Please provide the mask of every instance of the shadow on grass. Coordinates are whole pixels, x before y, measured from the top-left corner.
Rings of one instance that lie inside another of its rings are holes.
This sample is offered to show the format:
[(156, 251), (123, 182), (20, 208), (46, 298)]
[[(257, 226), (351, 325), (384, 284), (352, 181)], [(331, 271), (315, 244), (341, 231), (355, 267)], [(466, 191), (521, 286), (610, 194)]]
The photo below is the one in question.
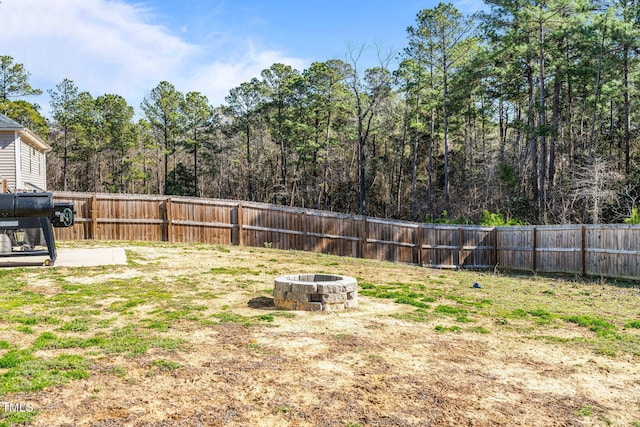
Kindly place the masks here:
[(275, 308), (275, 304), (274, 303), (273, 298), (266, 297), (262, 296), (263, 297), (256, 297), (249, 300), (248, 305), (250, 308), (259, 309), (271, 309)]

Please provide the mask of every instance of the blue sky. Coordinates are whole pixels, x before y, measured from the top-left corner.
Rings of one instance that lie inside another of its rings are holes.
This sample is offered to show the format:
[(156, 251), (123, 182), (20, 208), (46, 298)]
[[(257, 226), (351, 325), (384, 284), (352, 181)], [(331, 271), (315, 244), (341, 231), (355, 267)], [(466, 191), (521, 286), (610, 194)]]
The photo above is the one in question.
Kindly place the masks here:
[[(400, 52), (406, 45), (406, 28), (414, 23), (419, 10), (436, 7), (437, 1), (387, 0), (354, 1), (346, 0), (156, 0), (1, 0), (0, 17), (3, 23), (0, 35), (0, 55), (11, 55), (16, 63), (22, 63), (31, 74), (31, 84), (44, 91), (44, 95), (30, 101), (40, 103), (44, 112), (48, 111), (49, 98), (46, 92), (66, 78), (73, 80), (77, 87), (98, 96), (107, 93), (122, 95), (137, 111), (143, 98), (163, 79), (172, 83), (182, 92), (198, 91), (206, 95), (213, 106), (222, 104), (230, 89), (259, 75), (262, 70), (277, 62), (284, 63), (302, 71), (315, 61), (325, 61), (332, 58), (345, 59), (350, 47), (367, 47), (358, 65), (367, 67), (375, 65), (375, 46), (381, 46), (384, 53)], [(482, 6), (481, 0), (461, 0), (453, 3), (462, 13), (472, 13)]]

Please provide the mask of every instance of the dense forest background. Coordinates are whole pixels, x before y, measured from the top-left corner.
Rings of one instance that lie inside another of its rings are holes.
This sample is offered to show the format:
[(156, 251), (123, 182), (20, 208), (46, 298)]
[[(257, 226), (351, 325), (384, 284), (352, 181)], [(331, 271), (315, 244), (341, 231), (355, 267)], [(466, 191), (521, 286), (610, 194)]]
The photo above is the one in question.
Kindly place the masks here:
[(363, 70), (359, 63), (366, 46), (348, 48), (344, 58), (317, 62), (303, 71), (278, 63), (230, 91), (224, 105), (213, 107), (201, 92), (182, 93), (166, 80), (152, 88), (137, 112), (118, 94), (91, 95), (67, 78), (49, 91), (51, 117), (45, 118), (27, 97), (43, 92), (30, 86), (28, 71), (12, 57), (0, 56), (0, 111), (47, 138), (53, 149), (48, 158), (49, 189), (68, 191), (165, 194), (248, 200), (407, 220), (450, 222), (478, 222), (484, 219), (543, 224), (620, 222), (633, 220), (640, 197), (640, 6), (636, 0), (486, 0), (488, 12), (466, 17), (448, 3), (418, 12), (415, 24), (407, 29), (407, 46), (402, 52), (386, 53), (377, 48), (379, 66)]

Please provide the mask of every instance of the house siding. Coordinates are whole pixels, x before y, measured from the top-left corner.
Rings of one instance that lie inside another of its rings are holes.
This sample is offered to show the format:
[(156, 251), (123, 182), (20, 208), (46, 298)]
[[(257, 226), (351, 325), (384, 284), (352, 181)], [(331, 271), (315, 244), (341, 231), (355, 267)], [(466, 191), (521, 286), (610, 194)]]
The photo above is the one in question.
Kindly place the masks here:
[(20, 188), (29, 191), (35, 190), (26, 184), (31, 184), (41, 189), (46, 190), (45, 153), (33, 146), (22, 141), (20, 142), (21, 154), (20, 158), (21, 164), (21, 182)]
[(11, 189), (16, 189), (16, 170), (15, 165), (16, 151), (15, 152), (17, 134), (13, 132), (0, 132), (0, 182), (6, 179), (8, 188)]

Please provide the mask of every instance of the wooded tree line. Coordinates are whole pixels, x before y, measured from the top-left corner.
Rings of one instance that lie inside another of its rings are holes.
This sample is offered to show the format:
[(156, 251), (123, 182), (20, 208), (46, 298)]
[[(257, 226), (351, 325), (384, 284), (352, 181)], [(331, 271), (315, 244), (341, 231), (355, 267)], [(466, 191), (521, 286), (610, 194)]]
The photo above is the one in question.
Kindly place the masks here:
[(111, 94), (94, 97), (66, 79), (51, 90), (51, 118), (44, 120), (35, 105), (19, 99), (38, 92), (28, 84), (28, 73), (10, 57), (1, 57), (0, 85), (2, 109), (9, 116), (47, 137), (54, 150), (49, 157), (49, 188), (68, 191), (153, 193), (249, 200), (409, 220), (478, 222), (485, 210), (530, 223), (621, 222), (640, 201), (640, 9), (637, 0), (602, 2), (595, 0), (486, 0), (488, 12), (466, 17), (448, 3), (418, 12), (415, 24), (407, 29), (407, 47), (397, 56), (377, 51), (380, 65), (366, 69), (359, 67), (365, 47), (349, 48), (344, 58), (317, 62), (303, 71), (278, 63), (229, 91), (225, 105), (213, 107), (201, 92), (180, 93), (170, 82), (161, 82), (144, 98), (138, 118), (122, 96)]

